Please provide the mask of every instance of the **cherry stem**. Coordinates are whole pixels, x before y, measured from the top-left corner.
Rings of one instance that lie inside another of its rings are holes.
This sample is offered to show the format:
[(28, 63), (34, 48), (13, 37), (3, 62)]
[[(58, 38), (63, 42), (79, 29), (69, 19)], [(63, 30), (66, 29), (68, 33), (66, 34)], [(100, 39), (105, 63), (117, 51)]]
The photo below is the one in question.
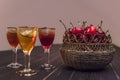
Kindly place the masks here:
[(79, 20), (78, 22), (78, 26), (82, 25), (81, 24)]
[(102, 26), (103, 22), (101, 19), (100, 28)]
[(87, 22), (88, 21), (83, 21), (82, 28), (84, 28)]
[(106, 33), (106, 35), (110, 35), (109, 30), (107, 30)]
[(109, 43), (112, 43), (112, 39), (109, 31), (108, 29), (106, 32), (106, 35), (108, 38)]
[(58, 20), (60, 21), (60, 24), (61, 22), (67, 32), (67, 29), (65, 25), (62, 20)]
[(101, 28), (103, 23), (102, 19), (99, 25), (98, 23), (98, 28), (102, 29)]
[(70, 24), (73, 28), (74, 26), (72, 22), (71, 21)]

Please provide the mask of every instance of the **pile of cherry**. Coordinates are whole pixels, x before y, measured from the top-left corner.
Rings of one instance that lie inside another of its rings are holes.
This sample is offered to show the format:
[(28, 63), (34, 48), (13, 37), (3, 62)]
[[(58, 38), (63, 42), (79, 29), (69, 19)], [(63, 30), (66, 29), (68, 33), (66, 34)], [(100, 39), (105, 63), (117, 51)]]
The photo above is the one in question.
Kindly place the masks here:
[(86, 26), (86, 23), (88, 22), (84, 21), (83, 21), (81, 26), (78, 27), (73, 25), (70, 21), (70, 24), (73, 26), (71, 28), (67, 28), (65, 24), (64, 24), (62, 20), (59, 20), (63, 25), (65, 29), (65, 32), (63, 38), (63, 42), (67, 42), (78, 43), (112, 43), (111, 34), (110, 36), (109, 30), (103, 31), (102, 26), (103, 21), (99, 22), (101, 23), (96, 26), (92, 25), (92, 24), (88, 26)]

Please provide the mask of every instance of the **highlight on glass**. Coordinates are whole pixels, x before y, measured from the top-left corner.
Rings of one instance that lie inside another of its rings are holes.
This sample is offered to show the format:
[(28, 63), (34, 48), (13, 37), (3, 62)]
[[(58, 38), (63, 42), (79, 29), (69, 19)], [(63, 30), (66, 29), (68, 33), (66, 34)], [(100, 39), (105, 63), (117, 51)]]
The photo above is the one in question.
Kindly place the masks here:
[(14, 52), (13, 56), (14, 56), (13, 62), (7, 65), (7, 67), (14, 68), (18, 68), (23, 65), (17, 62), (17, 51), (19, 43), (17, 36), (17, 28), (15, 27), (7, 27), (7, 39), (11, 47), (13, 52)]
[(21, 26), (23, 27), (18, 27), (17, 30), (17, 34), (19, 42), (24, 54), (25, 60), (25, 68), (24, 69), (17, 72), (20, 76), (31, 76), (37, 74), (36, 70), (31, 69), (30, 66), (30, 56), (32, 49), (33, 51), (34, 45), (36, 41), (37, 29), (38, 31), (37, 27), (32, 27), (26, 26), (28, 27), (24, 26)]
[(50, 51), (52, 44), (54, 40), (55, 34), (55, 30), (57, 29), (53, 28), (44, 27), (42, 28), (38, 28), (39, 39), (41, 43), (44, 50), (44, 54), (48, 57), (45, 59), (47, 59), (45, 63), (42, 65), (41, 65), (44, 69), (48, 70), (56, 67), (50, 64)]

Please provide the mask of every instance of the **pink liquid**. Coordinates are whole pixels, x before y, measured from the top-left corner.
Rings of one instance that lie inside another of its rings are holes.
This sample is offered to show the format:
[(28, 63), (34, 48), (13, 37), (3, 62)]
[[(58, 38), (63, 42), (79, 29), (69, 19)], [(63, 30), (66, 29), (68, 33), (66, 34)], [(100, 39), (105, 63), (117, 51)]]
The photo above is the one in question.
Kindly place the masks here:
[(13, 33), (7, 32), (7, 39), (10, 44), (12, 48), (16, 48), (18, 46), (19, 42), (18, 43), (17, 33)]
[(53, 43), (54, 37), (56, 35), (52, 34), (45, 35), (43, 34), (39, 34), (39, 38), (41, 43), (43, 47), (43, 48), (48, 49), (50, 48), (52, 43)]

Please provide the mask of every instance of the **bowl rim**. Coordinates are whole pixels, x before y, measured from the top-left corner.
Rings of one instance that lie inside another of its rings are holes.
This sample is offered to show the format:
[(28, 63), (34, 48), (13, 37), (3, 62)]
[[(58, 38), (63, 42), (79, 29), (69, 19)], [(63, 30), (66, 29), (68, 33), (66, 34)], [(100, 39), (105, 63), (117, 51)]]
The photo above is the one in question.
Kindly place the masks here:
[(114, 45), (111, 43), (76, 43), (66, 42), (61, 43), (64, 44), (75, 44), (79, 45), (77, 44), (82, 45), (99, 45), (97, 44), (102, 45)]

